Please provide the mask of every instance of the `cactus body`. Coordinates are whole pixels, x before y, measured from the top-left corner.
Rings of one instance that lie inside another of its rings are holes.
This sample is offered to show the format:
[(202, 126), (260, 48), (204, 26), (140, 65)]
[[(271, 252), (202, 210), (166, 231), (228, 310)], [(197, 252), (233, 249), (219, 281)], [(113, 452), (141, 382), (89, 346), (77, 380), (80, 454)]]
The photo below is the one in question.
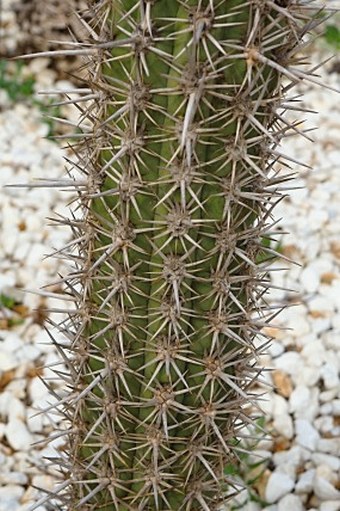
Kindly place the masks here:
[(84, 178), (73, 181), (84, 217), (65, 219), (74, 231), (74, 243), (63, 250), (76, 266), (64, 281), (76, 305), (60, 328), (71, 342), (63, 347), (69, 375), (65, 377), (71, 392), (61, 403), (65, 417), (70, 423), (66, 455), (62, 459), (67, 479), (56, 496), (61, 509), (71, 511), (186, 511), (219, 509), (230, 482), (224, 474), (224, 465), (238, 459), (238, 429), (250, 420), (245, 408), (253, 402), (250, 386), (258, 374), (254, 338), (273, 313), (262, 298), (269, 285), (267, 265), (274, 253), (262, 241), (271, 237), (273, 205), (281, 198), (280, 183), (286, 179), (273, 170), (275, 162), (289, 163), (276, 147), (285, 134), (300, 130), (281, 117), (282, 95), (309, 74), (297, 67), (301, 39), (312, 24), (311, 10), (298, 1), (252, 0), (104, 0), (91, 2), (83, 20), (90, 39), (69, 52), (85, 56), (88, 66), (91, 105), (83, 109), (91, 128), (75, 146)]

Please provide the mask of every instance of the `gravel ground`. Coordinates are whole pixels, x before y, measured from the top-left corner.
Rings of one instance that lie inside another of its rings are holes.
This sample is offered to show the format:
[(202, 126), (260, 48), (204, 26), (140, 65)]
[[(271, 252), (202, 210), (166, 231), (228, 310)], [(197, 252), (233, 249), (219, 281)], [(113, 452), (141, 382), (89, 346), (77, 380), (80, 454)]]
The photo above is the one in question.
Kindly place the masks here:
[[(46, 316), (44, 311), (46, 307), (61, 306), (50, 299), (29, 293), (23, 293), (23, 289), (37, 290), (43, 286), (56, 280), (57, 271), (62, 271), (62, 266), (58, 261), (44, 258), (45, 254), (62, 247), (71, 236), (66, 228), (49, 228), (46, 217), (56, 216), (53, 211), (66, 215), (66, 201), (70, 199), (67, 193), (61, 194), (53, 189), (36, 189), (4, 188), (3, 185), (24, 183), (41, 177), (51, 179), (64, 175), (63, 157), (67, 154), (55, 143), (45, 138), (48, 134), (49, 124), (42, 122), (40, 106), (32, 106), (32, 98), (12, 102), (5, 90), (0, 90), (0, 191), (1, 195), (0, 218), (1, 229), (0, 234), (0, 511), (22, 511), (28, 509), (28, 503), (37, 501), (37, 492), (32, 486), (51, 488), (53, 483), (53, 476), (42, 475), (40, 468), (42, 456), (53, 456), (53, 448), (61, 444), (57, 440), (48, 446), (44, 443), (35, 446), (31, 444), (50, 436), (57, 425), (55, 417), (46, 418), (36, 412), (54, 402), (39, 377), (50, 378), (54, 376), (50, 368), (43, 368), (56, 362), (58, 357), (44, 328)], [(25, 75), (35, 74), (37, 89), (67, 87), (66, 82), (57, 82), (55, 74), (46, 68), (47, 61), (37, 60), (24, 69)], [(69, 109), (61, 113), (69, 117), (73, 114)], [(51, 315), (50, 319), (59, 320), (56, 315)], [(38, 511), (46, 511), (42, 505)]]
[[(320, 111), (318, 115), (304, 114), (304, 127), (319, 126), (318, 132), (311, 133), (314, 143), (292, 138), (285, 141), (285, 152), (313, 167), (312, 171), (296, 166), (299, 175), (289, 196), (276, 210), (280, 229), (290, 232), (281, 239), (281, 253), (297, 261), (298, 266), (280, 260), (275, 264), (287, 271), (272, 273), (273, 284), (278, 287), (269, 294), (272, 304), (286, 302), (290, 305), (266, 332), (274, 339), (268, 354), (262, 357), (263, 366), (274, 370), (264, 373), (264, 379), (274, 387), (262, 404), (266, 419), (266, 426), (273, 435), (272, 439), (260, 440), (253, 455), (245, 459), (246, 468), (240, 475), (249, 488), (239, 495), (238, 501), (244, 511), (301, 511), (305, 510), (340, 511), (340, 349), (340, 163), (340, 106), (335, 93), (308, 85), (304, 87), (304, 106)], [(46, 137), (51, 126), (41, 120), (41, 108), (29, 99), (12, 101), (5, 90), (0, 89), (0, 222), (0, 511), (26, 511), (30, 503), (37, 501), (38, 493), (34, 486), (53, 487), (53, 475), (43, 475), (40, 469), (42, 456), (53, 456), (53, 449), (60, 447), (60, 439), (47, 445), (42, 441), (57, 428), (57, 418), (36, 415), (36, 410), (54, 402), (39, 378), (55, 377), (49, 366), (59, 360), (45, 330), (45, 308), (57, 305), (51, 299), (22, 292), (27, 288), (33, 290), (52, 282), (62, 267), (60, 261), (43, 258), (45, 254), (61, 247), (69, 239), (69, 232), (63, 228), (50, 228), (44, 218), (67, 213), (66, 203), (72, 198), (67, 194), (48, 189), (1, 188), (5, 184), (26, 182), (41, 177), (51, 179), (64, 175), (63, 158), (68, 153)], [(35, 90), (68, 87), (47, 66), (47, 62), (37, 59), (23, 69), (24, 76), (35, 75)], [(334, 64), (330, 62), (320, 73), (326, 84), (340, 89), (340, 74), (332, 71)], [(73, 108), (66, 108), (60, 113), (69, 119), (75, 116)], [(319, 61), (323, 51), (319, 43), (312, 60)], [(256, 467), (259, 453), (265, 461)], [(282, 292), (281, 287), (293, 289), (294, 293)], [(43, 505), (37, 511), (47, 511)]]
[[(340, 105), (336, 93), (310, 85), (305, 85), (299, 89), (304, 92), (303, 106), (308, 109), (318, 110), (319, 114), (305, 113), (303, 127), (307, 129), (318, 126), (318, 130), (312, 133), (313, 144), (302, 138), (287, 139), (283, 145), (283, 152), (310, 166), (311, 171), (292, 166), (300, 174), (293, 184), (296, 189), (289, 191), (289, 196), (276, 208), (275, 215), (278, 220), (278, 228), (288, 233), (281, 238), (281, 253), (299, 264), (290, 264), (280, 259), (272, 266), (286, 271), (273, 271), (271, 276), (273, 285), (278, 287), (268, 294), (268, 299), (273, 305), (283, 303), (289, 305), (265, 332), (273, 338), (269, 353), (261, 357), (263, 366), (273, 370), (264, 374), (266, 381), (274, 387), (261, 405), (266, 415), (266, 426), (273, 436), (271, 441), (261, 440), (256, 450), (267, 461), (247, 475), (249, 480), (258, 474), (257, 480), (251, 487), (251, 491), (244, 491), (237, 500), (248, 503), (240, 508), (246, 511), (256, 511), (263, 509), (274, 511), (301, 511), (305, 510), (340, 511), (340, 300), (340, 203), (339, 199), (340, 181)], [(328, 64), (320, 74), (323, 82), (340, 90), (340, 74), (335, 71), (334, 62)], [(325, 54), (319, 45), (312, 57), (316, 64)], [(252, 455), (247, 466), (259, 459)], [(250, 494), (259, 502), (249, 501)], [(291, 289), (289, 294), (281, 288)]]

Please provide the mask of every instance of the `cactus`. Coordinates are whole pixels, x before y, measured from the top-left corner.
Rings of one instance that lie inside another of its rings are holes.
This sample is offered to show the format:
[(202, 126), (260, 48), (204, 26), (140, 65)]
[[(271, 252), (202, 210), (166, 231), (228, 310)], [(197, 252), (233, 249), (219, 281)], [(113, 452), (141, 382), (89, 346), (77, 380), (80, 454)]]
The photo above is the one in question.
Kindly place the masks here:
[(69, 274), (60, 280), (72, 304), (59, 328), (68, 342), (56, 343), (69, 372), (61, 374), (69, 391), (58, 399), (57, 408), (65, 419), (66, 446), (58, 461), (64, 478), (57, 489), (40, 500), (37, 506), (49, 500), (54, 509), (90, 511), (172, 511), (219, 510), (233, 481), (224, 472), (225, 464), (237, 463), (243, 426), (253, 421), (248, 409), (258, 406), (252, 384), (259, 379), (258, 355), (269, 344), (266, 338), (260, 347), (254, 338), (277, 313), (263, 298), (270, 285), (270, 264), (275, 254), (268, 242), (275, 235), (274, 206), (282, 198), (289, 175), (280, 175), (275, 164), (289, 166), (292, 160), (277, 148), (283, 137), (297, 133), (308, 138), (295, 121), (287, 121), (282, 111), (303, 109), (290, 93), (291, 87), (305, 79), (318, 83), (318, 78), (305, 67), (300, 53), (305, 44), (305, 35), (321, 21), (306, 1), (286, 0), (92, 0), (82, 18), (88, 37), (67, 49), (53, 52), (55, 56), (82, 55), (87, 68), (86, 89), (79, 90), (78, 106), (87, 125), (75, 134), (73, 149), (77, 156), (74, 167), (83, 174), (60, 182), (60, 187), (73, 187), (78, 194), (80, 215), (57, 220), (71, 227), (74, 240), (58, 253), (73, 264)]

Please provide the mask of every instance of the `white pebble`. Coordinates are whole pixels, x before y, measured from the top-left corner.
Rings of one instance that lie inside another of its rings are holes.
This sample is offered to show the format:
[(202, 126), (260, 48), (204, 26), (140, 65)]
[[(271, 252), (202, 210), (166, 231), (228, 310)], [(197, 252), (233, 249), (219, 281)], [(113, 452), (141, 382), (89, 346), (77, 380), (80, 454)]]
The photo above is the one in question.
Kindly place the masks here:
[[(49, 413), (47, 413), (43, 412), (47, 409), (51, 408), (51, 406), (56, 404), (59, 400), (54, 395), (50, 394), (46, 394), (46, 396), (40, 400), (36, 400), (34, 404), (34, 408), (40, 413), (42, 420), (44, 426), (48, 425), (49, 427), (51, 424), (51, 417)], [(60, 422), (61, 418), (61, 415), (57, 415), (56, 413), (53, 417), (53, 421), (58, 422)]]
[[(323, 342), (324, 340), (325, 345), (328, 349), (332, 349), (335, 351), (340, 351), (340, 332), (328, 331), (330, 332), (325, 333), (323, 337)], [(340, 318), (340, 315), (337, 314), (332, 317), (331, 320), (333, 328), (340, 328), (334, 325), (335, 320)]]
[(288, 409), (288, 403), (286, 399), (280, 395), (278, 394), (273, 394), (272, 398), (273, 400), (273, 413), (274, 417), (286, 414), (288, 414), (289, 410)]
[(334, 399), (332, 403), (332, 414), (336, 416), (339, 415), (340, 415), (340, 399)]
[(22, 365), (18, 367), (16, 374), (17, 379), (15, 378), (7, 385), (6, 390), (10, 392), (10, 394), (20, 400), (24, 400), (26, 395), (26, 382), (25, 377), (26, 373), (20, 374), (25, 367), (25, 365)]
[(297, 411), (303, 413), (308, 407), (310, 403), (311, 394), (309, 389), (305, 386), (300, 385), (295, 388), (292, 392), (289, 399), (289, 409), (291, 414)]
[[(308, 420), (312, 423), (313, 423), (315, 419), (319, 414), (318, 412), (319, 408), (319, 397), (320, 391), (317, 385), (313, 387), (311, 387), (311, 396), (310, 403), (309, 407), (305, 410), (304, 418)], [(295, 415), (297, 419), (297, 411)]]
[(298, 496), (292, 494), (288, 494), (283, 497), (278, 504), (278, 511), (304, 511), (304, 509), (301, 501)]
[(13, 369), (17, 367), (18, 366), (18, 362), (17, 361), (11, 353), (4, 351), (0, 350), (0, 371), (8, 371)]
[(323, 333), (329, 330), (331, 323), (330, 317), (323, 317), (313, 318), (312, 316), (310, 323), (312, 330), (315, 335), (319, 336), (319, 334)]
[(314, 424), (317, 429), (322, 433), (330, 433), (334, 429), (334, 425), (333, 418), (330, 416), (320, 416), (315, 419)]
[(333, 313), (334, 309), (334, 306), (330, 300), (326, 297), (320, 296), (321, 295), (317, 295), (313, 297), (308, 301), (308, 306), (309, 310), (314, 312), (329, 313)]
[(34, 475), (32, 478), (32, 485), (40, 489), (51, 490), (53, 487), (53, 480), (51, 476), (43, 475)]
[[(8, 272), (4, 272), (0, 274), (0, 291), (3, 292), (7, 290), (9, 288), (13, 288), (15, 285), (15, 279), (14, 275)], [(5, 208), (3, 208), (3, 211), (7, 209)]]
[(31, 381), (29, 387), (29, 394), (32, 404), (33, 404), (37, 401), (45, 397), (49, 392), (48, 390), (40, 378), (36, 377), (33, 377)]
[(320, 368), (312, 367), (308, 367), (306, 364), (299, 373), (295, 376), (294, 377), (294, 381), (296, 385), (296, 386), (301, 385), (309, 387), (314, 387), (320, 378), (319, 369)]
[(317, 497), (322, 500), (333, 500), (340, 499), (340, 492), (328, 481), (322, 477), (321, 477), (316, 474), (314, 478), (313, 486), (314, 492)]
[(19, 349), (23, 346), (23, 341), (19, 335), (15, 332), (10, 331), (6, 333), (6, 337), (4, 341), (4, 342), (1, 343), (1, 348), (8, 353), (13, 353), (14, 358), (17, 351)]
[(288, 450), (283, 451), (279, 451), (273, 454), (273, 460), (280, 472), (285, 472), (285, 467), (289, 467), (287, 471), (288, 475), (293, 473), (292, 478), (295, 477), (297, 467), (304, 463), (305, 459), (309, 459), (309, 452), (297, 445), (295, 445)]
[(316, 474), (316, 476), (321, 477), (325, 479), (334, 485), (337, 481), (337, 477), (328, 465), (324, 464), (322, 464), (317, 467)]
[(12, 397), (9, 404), (10, 405), (8, 411), (8, 420), (10, 421), (16, 419), (21, 420), (19, 421), (24, 421), (26, 416), (26, 410), (24, 405), (22, 401), (21, 401), (17, 398), (13, 396)]
[(7, 485), (9, 484), (26, 485), (28, 481), (28, 478), (26, 474), (19, 472), (14, 472), (16, 471), (11, 472), (7, 472), (7, 473), (2, 471), (1, 473), (0, 471), (0, 484)]
[(328, 211), (323, 209), (316, 208), (312, 210), (308, 216), (308, 221), (311, 229), (315, 232), (319, 231), (322, 227), (328, 220)]
[(332, 413), (332, 403), (328, 402), (320, 406), (319, 411), (321, 415), (331, 415)]
[(277, 472), (273, 472), (269, 477), (265, 491), (265, 500), (270, 503), (276, 502), (282, 497), (291, 491), (294, 487), (294, 480), (288, 475), (284, 473)]
[(27, 420), (26, 418), (27, 425), (30, 431), (35, 433), (36, 432), (41, 432), (43, 429), (43, 419), (41, 413), (39, 413), (39, 411), (34, 408), (28, 407), (27, 410)]
[[(38, 347), (41, 352), (46, 353), (50, 353), (52, 352), (56, 357), (54, 350), (50, 337), (46, 331), (42, 329), (38, 330), (40, 331), (36, 331), (33, 337), (34, 341), (34, 345)], [(50, 326), (49, 331), (53, 337), (58, 337), (58, 343), (61, 334), (60, 334), (53, 332), (52, 326), (51, 328)]]
[(289, 351), (274, 359), (273, 363), (277, 369), (280, 369), (290, 375), (294, 375), (298, 373), (303, 367), (304, 363), (300, 354), (293, 351)]
[(317, 339), (303, 347), (301, 352), (301, 356), (305, 359), (305, 363), (309, 366), (313, 367), (314, 366), (318, 367), (322, 366), (322, 365), (325, 360), (325, 349), (321, 340)]
[(298, 320), (294, 320), (293, 325), (293, 331), (292, 333), (295, 338), (298, 339), (309, 334), (311, 330), (311, 325), (309, 321), (303, 316), (301, 316)]
[(309, 266), (306, 266), (302, 271), (300, 275), (300, 281), (303, 288), (307, 293), (315, 293), (319, 287), (320, 281), (319, 275), (318, 275), (313, 267)]
[(11, 401), (13, 397), (11, 393), (6, 390), (0, 393), (0, 416), (7, 418), (10, 406)]
[(330, 286), (328, 286), (327, 294), (327, 298), (331, 301), (338, 311), (340, 310), (340, 282), (336, 280), (334, 280)]
[(316, 340), (317, 338), (316, 334), (314, 332), (310, 332), (310, 333), (300, 336), (296, 338), (296, 345), (302, 348), (307, 345)]
[(313, 488), (314, 479), (315, 475), (316, 469), (309, 469), (301, 474), (295, 487), (295, 491), (298, 493), (303, 493), (307, 494), (311, 492)]
[(13, 420), (9, 421), (6, 427), (5, 434), (8, 442), (13, 449), (19, 451), (25, 451), (30, 450), (33, 439), (26, 426), (21, 420), (15, 419), (11, 419)]
[(337, 388), (333, 388), (333, 389), (325, 391), (320, 392), (319, 398), (320, 402), (326, 402), (333, 401), (337, 394), (338, 394), (338, 390)]
[(320, 372), (321, 378), (323, 379), (324, 383), (326, 389), (330, 389), (337, 388), (339, 384), (339, 380), (337, 367), (334, 364), (326, 363), (321, 367)]
[(340, 501), (338, 500), (334, 501), (326, 501), (322, 502), (320, 506), (319, 511), (340, 511)]
[[(273, 410), (273, 400), (267, 396), (262, 397), (261, 395), (261, 401), (259, 401), (258, 405), (260, 406), (261, 410), (265, 416), (272, 416)], [(263, 394), (261, 388), (259, 393)]]
[(316, 448), (318, 452), (333, 454), (337, 456), (340, 456), (340, 438), (320, 438), (317, 443), (317, 447)]
[(276, 341), (272, 341), (270, 346), (268, 349), (268, 351), (271, 357), (274, 358), (275, 358), (281, 355), (284, 351), (284, 347), (281, 342)]
[(41, 231), (45, 226), (42, 218), (36, 214), (30, 214), (25, 217), (25, 222), (27, 230), (41, 233)]
[(26, 263), (27, 264), (32, 267), (37, 267), (42, 264), (42, 260), (46, 254), (47, 250), (46, 251), (46, 246), (42, 244), (34, 243), (35, 244), (31, 244), (31, 247), (29, 251)]
[(0, 511), (18, 511), (20, 507), (19, 500), (23, 495), (25, 490), (22, 486), (12, 484), (8, 484), (5, 486), (0, 488)]
[(297, 473), (297, 469), (296, 465), (292, 462), (291, 463), (290, 461), (285, 464), (278, 465), (276, 469), (276, 470), (278, 473), (288, 475), (291, 479), (295, 481)]
[(27, 260), (28, 255), (31, 249), (31, 243), (27, 241), (26, 242), (22, 242), (18, 244), (13, 255), (13, 258), (17, 261), (23, 262)]
[(333, 456), (329, 454), (321, 453), (317, 452), (313, 454), (312, 455), (312, 460), (316, 466), (322, 465), (326, 465), (327, 466), (333, 471), (337, 472), (340, 468), (340, 460), (337, 456)]
[(294, 181), (294, 189), (290, 191), (289, 198), (292, 203), (295, 204), (299, 205), (301, 203), (305, 204), (306, 199), (308, 195), (308, 189), (307, 189), (305, 181), (297, 177)]
[(21, 506), (18, 500), (14, 498), (8, 497), (9, 498), (4, 498), (0, 503), (0, 511), (20, 511), (20, 508)]
[(320, 436), (318, 432), (307, 420), (303, 419), (296, 419), (295, 423), (296, 437), (296, 442), (301, 446), (314, 451)]
[(293, 438), (294, 432), (294, 430), (292, 418), (289, 414), (278, 414), (280, 415), (275, 415), (273, 423), (273, 427), (274, 427), (276, 431), (286, 438), (289, 439)]

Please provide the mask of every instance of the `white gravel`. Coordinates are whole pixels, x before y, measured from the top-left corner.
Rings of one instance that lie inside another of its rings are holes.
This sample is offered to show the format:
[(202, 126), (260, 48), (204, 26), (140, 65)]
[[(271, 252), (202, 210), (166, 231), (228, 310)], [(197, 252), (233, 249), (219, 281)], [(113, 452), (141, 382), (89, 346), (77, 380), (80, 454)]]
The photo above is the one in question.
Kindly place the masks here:
[[(304, 115), (304, 128), (318, 126), (318, 130), (313, 134), (314, 142), (310, 144), (302, 139), (292, 138), (285, 141), (283, 147), (285, 152), (314, 168), (310, 171), (293, 168), (301, 174), (294, 184), (303, 188), (291, 191), (288, 198), (281, 202), (275, 212), (276, 219), (282, 218), (278, 224), (282, 231), (290, 233), (282, 237), (282, 253), (298, 262), (299, 266), (288, 264), (281, 260), (273, 265), (287, 268), (284, 272), (272, 272), (273, 285), (294, 290), (294, 294), (274, 289), (267, 295), (273, 304), (287, 301), (291, 306), (282, 312), (270, 328), (265, 329), (267, 334), (273, 337), (273, 344), (262, 358), (263, 367), (274, 369), (264, 377), (274, 387), (261, 407), (266, 416), (266, 427), (272, 434), (272, 440), (261, 440), (256, 449), (268, 449), (271, 461), (263, 464), (263, 471), (236, 503), (244, 502), (243, 506), (227, 505), (226, 510), (240, 509), (250, 511), (263, 509), (267, 511), (340, 511), (340, 505), (340, 304), (340, 103), (336, 93), (307, 84), (300, 87), (304, 94), (303, 105), (320, 113)], [(340, 90), (340, 74), (329, 72), (333, 64), (328, 64), (320, 73), (322, 80), (330, 86)], [(316, 62), (327, 54), (325, 48), (319, 43), (311, 59)], [(253, 471), (248, 468), (239, 475), (246, 482), (252, 480)]]
[[(0, 295), (16, 300), (15, 310), (11, 307), (0, 307), (0, 511), (25, 511), (31, 502), (37, 502), (38, 492), (33, 486), (52, 488), (53, 478), (42, 474), (40, 469), (42, 456), (54, 454), (52, 446), (47, 449), (44, 443), (31, 446), (52, 433), (57, 419), (53, 415), (54, 427), (49, 418), (36, 413), (51, 402), (47, 389), (41, 382), (40, 377), (51, 377), (51, 369), (42, 367), (55, 361), (57, 356), (42, 325), (42, 319), (36, 311), (52, 305), (51, 301), (34, 294), (23, 293), (23, 289), (37, 290), (42, 286), (53, 281), (61, 266), (56, 260), (43, 259), (44, 255), (65, 243), (70, 235), (67, 229), (48, 227), (46, 217), (54, 216), (53, 211), (64, 212), (66, 202), (71, 197), (66, 193), (60, 194), (50, 189), (36, 189), (4, 188), (8, 184), (26, 183), (41, 177), (52, 179), (64, 175), (63, 151), (56, 143), (46, 139), (48, 125), (42, 121), (40, 109), (32, 105), (30, 100), (13, 103), (9, 100), (6, 91), (0, 89), (0, 224)], [(56, 82), (55, 74), (46, 68), (47, 63), (39, 60), (25, 68), (25, 74), (34, 73), (37, 81), (36, 89), (66, 87), (66, 82)], [(72, 115), (69, 107), (63, 114)], [(21, 320), (21, 324), (14, 325), (13, 320)], [(47, 511), (42, 505), (38, 511)]]
[[(245, 482), (258, 470), (256, 480), (240, 498), (243, 511), (305, 511), (340, 511), (339, 461), (340, 451), (340, 241), (340, 106), (336, 94), (307, 85), (305, 91), (304, 105), (320, 111), (318, 116), (305, 114), (305, 127), (320, 125), (311, 145), (304, 140), (290, 139), (285, 142), (285, 151), (312, 166), (314, 171), (302, 171), (296, 183), (304, 188), (294, 191), (276, 210), (277, 218), (283, 217), (279, 224), (283, 231), (289, 230), (290, 234), (283, 237), (282, 251), (301, 264), (297, 266), (279, 261), (279, 266), (288, 268), (285, 272), (272, 272), (274, 285), (296, 289), (295, 304), (283, 312), (267, 333), (273, 337), (273, 344), (261, 362), (274, 370), (264, 378), (275, 387), (263, 404), (268, 429), (274, 433), (272, 440), (262, 439), (256, 448), (267, 459), (261, 471), (250, 466)], [(23, 288), (36, 289), (54, 280), (59, 267), (56, 261), (41, 258), (53, 248), (58, 248), (70, 237), (67, 230), (47, 227), (45, 219), (55, 210), (64, 211), (69, 196), (52, 190), (1, 188), (0, 215), (0, 294), (15, 298), (19, 307), (15, 313), (10, 309), (0, 310), (0, 511), (27, 511), (29, 503), (37, 501), (37, 492), (32, 485), (52, 488), (54, 478), (41, 474), (39, 460), (60, 446), (30, 445), (52, 433), (53, 427), (47, 418), (36, 414), (37, 409), (52, 401), (39, 377), (51, 376), (51, 369), (40, 369), (57, 358), (35, 310), (51, 304), (48, 299), (22, 292)], [(11, 103), (4, 90), (0, 90), (0, 186), (10, 183), (22, 183), (38, 177), (54, 178), (63, 174), (63, 151), (54, 143), (43, 138), (47, 133), (47, 125), (41, 122), (39, 109), (26, 102)], [(38, 88), (56, 86), (55, 77), (41, 60), (31, 64), (36, 74)], [(319, 72), (327, 84), (340, 89), (340, 75), (323, 70)], [(275, 303), (293, 296), (279, 290), (272, 290), (270, 300)], [(16, 327), (11, 321), (22, 317), (25, 321)], [(47, 511), (42, 505), (38, 511)]]

